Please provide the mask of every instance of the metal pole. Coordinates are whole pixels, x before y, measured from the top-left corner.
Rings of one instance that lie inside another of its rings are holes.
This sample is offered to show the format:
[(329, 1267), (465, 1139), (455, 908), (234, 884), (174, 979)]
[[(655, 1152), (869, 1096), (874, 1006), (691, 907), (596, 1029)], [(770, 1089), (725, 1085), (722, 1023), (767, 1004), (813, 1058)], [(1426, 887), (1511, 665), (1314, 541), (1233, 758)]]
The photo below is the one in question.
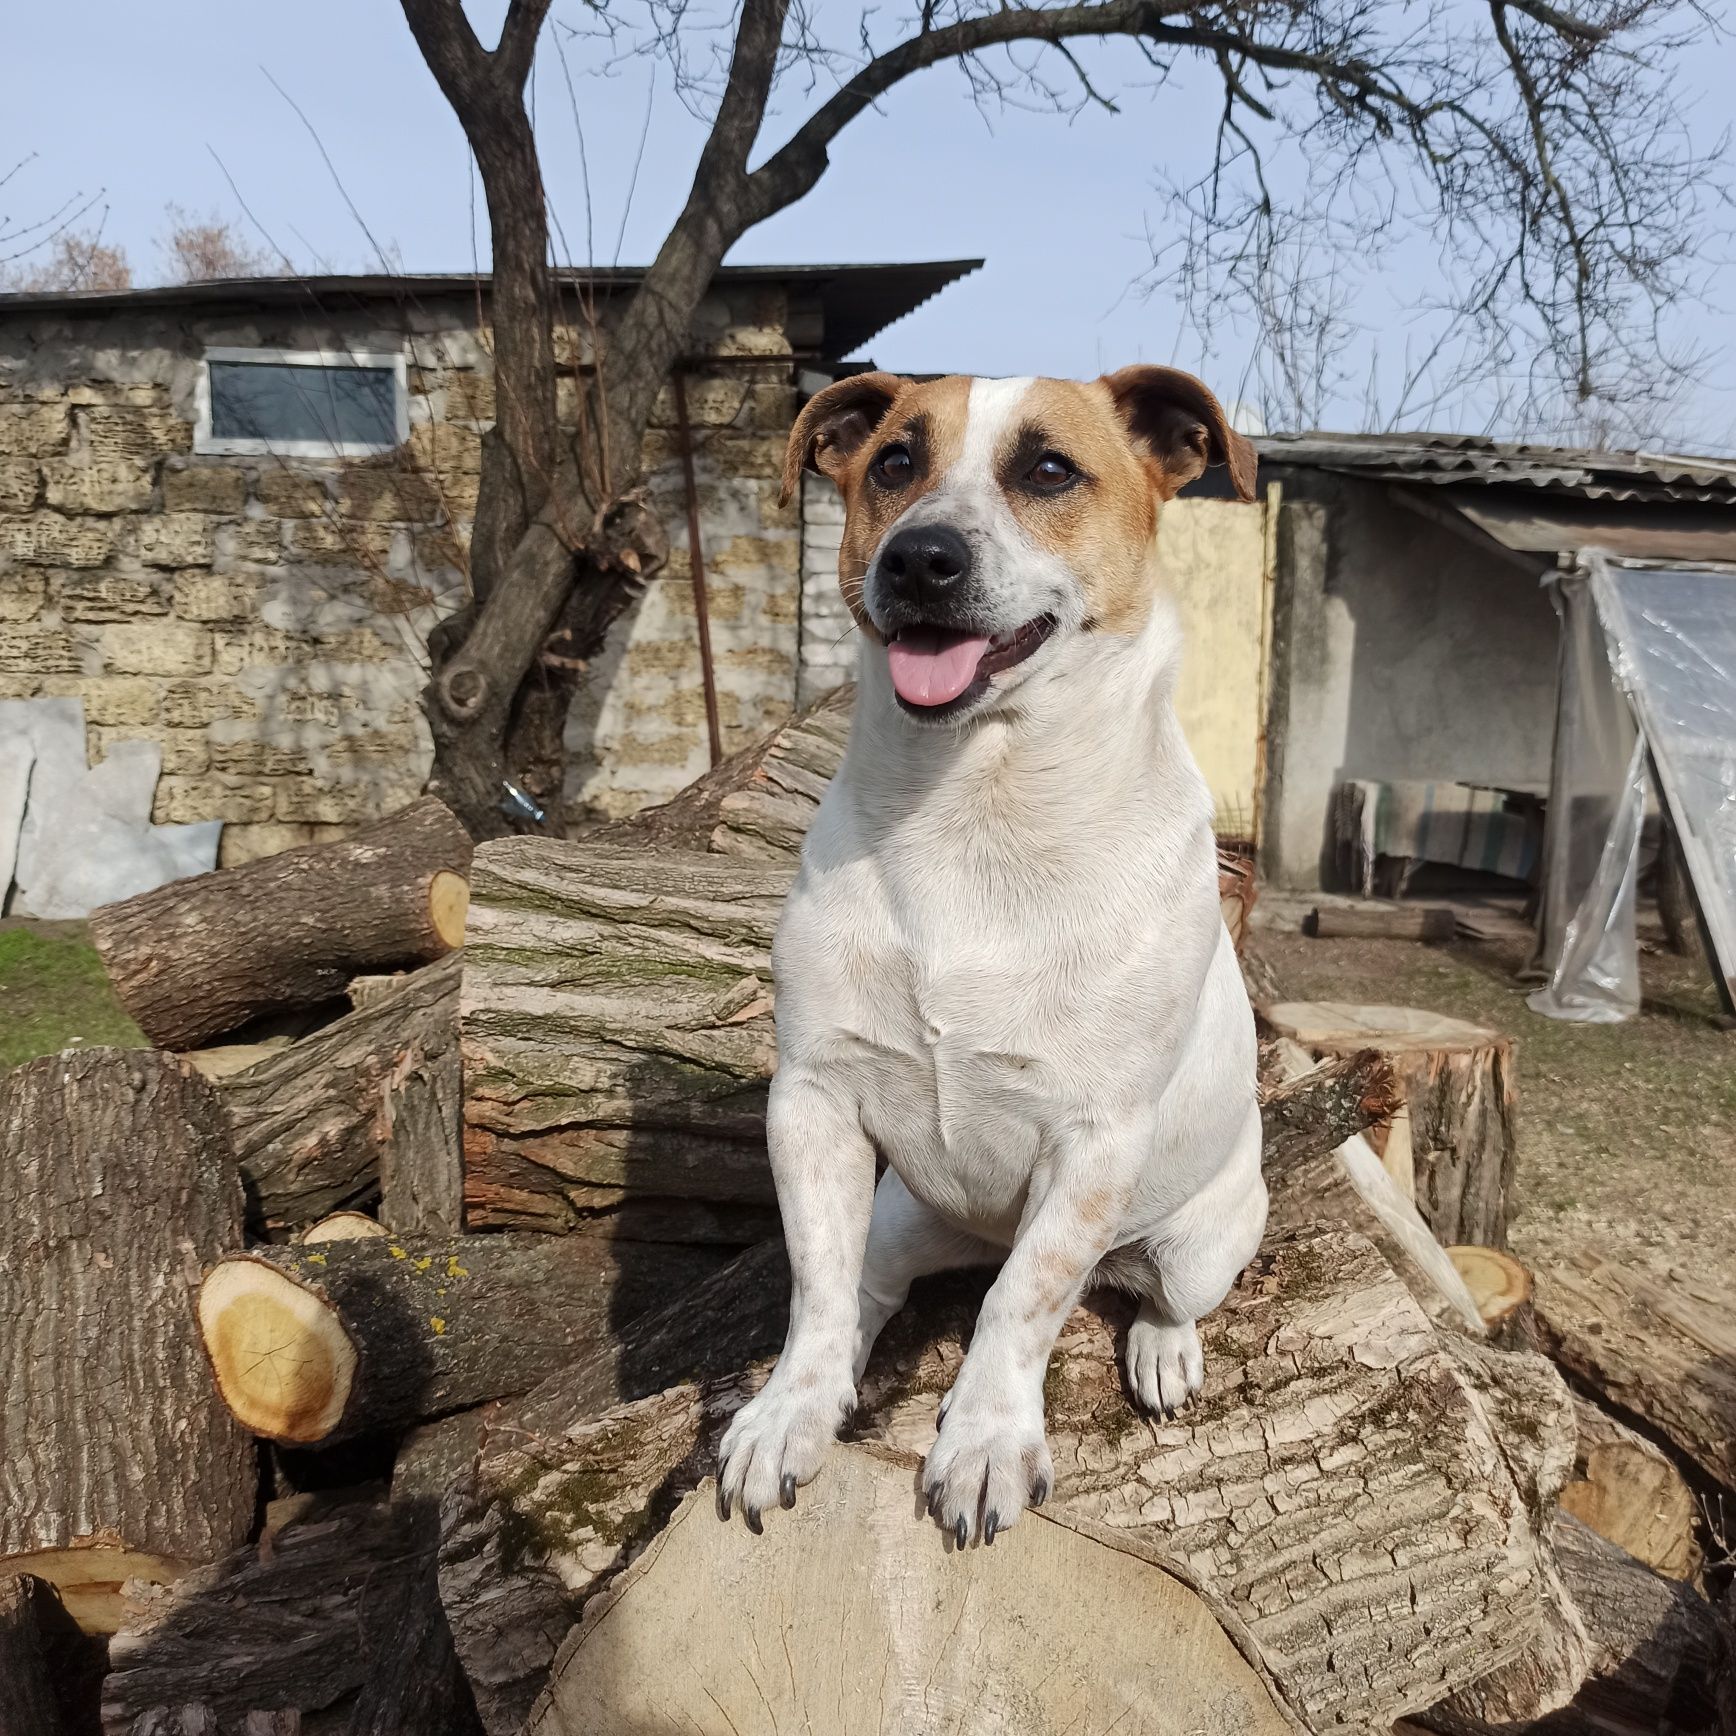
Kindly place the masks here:
[(672, 375), (685, 489), (691, 576), (693, 587), (711, 765), (715, 768), (723, 759), (705, 573), (701, 543), (699, 511), (683, 368), (678, 363)]

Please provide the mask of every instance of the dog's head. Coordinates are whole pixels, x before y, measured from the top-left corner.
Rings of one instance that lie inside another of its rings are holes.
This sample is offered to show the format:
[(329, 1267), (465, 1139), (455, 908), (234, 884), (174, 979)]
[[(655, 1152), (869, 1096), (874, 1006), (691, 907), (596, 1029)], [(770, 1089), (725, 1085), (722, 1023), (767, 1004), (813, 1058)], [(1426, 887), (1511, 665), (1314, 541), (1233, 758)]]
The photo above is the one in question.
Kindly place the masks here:
[(1058, 642), (1091, 634), (1137, 635), (1151, 614), (1155, 584), (1154, 544), (1158, 507), (1212, 463), (1223, 463), (1240, 498), (1253, 499), (1256, 457), (1209, 389), (1188, 373), (1157, 366), (1135, 366), (1090, 382), (948, 378), (922, 384), (878, 372), (837, 381), (807, 403), (792, 432), (783, 476), (786, 500), (805, 466), (833, 479), (845, 499), (846, 521), (840, 556), (840, 588), (860, 628), (886, 647), (892, 683), (903, 711), (921, 720), (954, 719), (996, 703), (1054, 659)]

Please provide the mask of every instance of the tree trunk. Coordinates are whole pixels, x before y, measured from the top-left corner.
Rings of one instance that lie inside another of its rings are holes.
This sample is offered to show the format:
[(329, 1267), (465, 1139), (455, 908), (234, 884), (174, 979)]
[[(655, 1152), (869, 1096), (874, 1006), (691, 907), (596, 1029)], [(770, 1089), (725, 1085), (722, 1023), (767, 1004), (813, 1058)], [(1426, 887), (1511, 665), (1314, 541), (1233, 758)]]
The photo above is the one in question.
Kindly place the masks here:
[(241, 1198), (227, 1130), (214, 1089), (176, 1058), (155, 1051), (66, 1051), (27, 1064), (0, 1079), (0, 1350), (7, 1370), (0, 1384), (0, 1564), (51, 1581), (87, 1632), (109, 1631), (122, 1578), (170, 1579), (229, 1550), (245, 1535), (253, 1514), (258, 1475), (251, 1446), (218, 1398), (193, 1325), (192, 1303), (200, 1266), (236, 1244), (241, 1234)]
[[(1013, 1547), (948, 1555), (912, 1517), (910, 1458), (844, 1445), (797, 1510), (761, 1539), (716, 1521), (711, 1502), (691, 1493), (648, 1549), (589, 1609), (557, 1658), (550, 1692), (527, 1726), (527, 1736), (589, 1736), (593, 1732), (680, 1728), (700, 1736), (797, 1729), (809, 1736), (851, 1736), (880, 1727), (892, 1707), (917, 1708), (924, 1736), (975, 1736), (990, 1729), (1037, 1736), (1113, 1728), (1120, 1736), (1288, 1736), (1300, 1727), (1282, 1704), (1241, 1623), (1148, 1549), (1062, 1514), (1031, 1514)], [(840, 1572), (839, 1539), (870, 1541), (872, 1571)], [(1162, 1658), (1163, 1687), (1154, 1692), (1153, 1660)]]
[[(1547, 1610), (1543, 1634), (1522, 1660), (1422, 1716), (1423, 1725), (1446, 1736), (1494, 1736), (1499, 1733), (1533, 1732), (1550, 1736), (1707, 1736), (1715, 1729), (1714, 1680), (1722, 1645), (1713, 1607), (1691, 1587), (1656, 1574), (1568, 1514), (1560, 1514), (1550, 1529), (1550, 1547), (1557, 1565), (1561, 1598)], [(1584, 1678), (1563, 1697), (1550, 1667), (1567, 1650), (1584, 1655)]]
[(1413, 1198), (1439, 1243), (1505, 1247), (1516, 1161), (1514, 1072), (1511, 1041), (1466, 1022), (1408, 1008), (1301, 1002), (1262, 1006), (1260, 1014), (1276, 1035), (1290, 1038), (1314, 1054), (1341, 1054), (1371, 1047), (1387, 1057), (1401, 1085), (1405, 1108), (1382, 1141), (1375, 1142), (1387, 1168)]
[(43, 1581), (26, 1576), (0, 1577), (0, 1736), (58, 1736), (62, 1728), (59, 1709), (51, 1684), (46, 1625), (62, 1613), (51, 1588)]
[(462, 1227), (462, 1078), (457, 1019), (462, 957), (456, 954), (403, 977), (386, 993), (307, 1038), (220, 1082), (244, 1181), (249, 1228), (272, 1235), (299, 1228), (335, 1212), (382, 1198), (381, 1216), (399, 1233), (451, 1234)]
[(1736, 1490), (1736, 1295), (1704, 1278), (1673, 1270), (1665, 1279), (1632, 1266), (1607, 1262), (1589, 1249), (1567, 1258), (1538, 1260), (1535, 1269), (1535, 1310), (1541, 1346), (1581, 1384), (1618, 1412), (1640, 1419), (1725, 1488)]
[(311, 1006), (341, 995), (351, 977), (368, 970), (433, 960), (462, 944), (471, 846), (467, 833), (443, 804), (427, 798), (338, 842), (306, 846), (170, 884), (102, 909), (91, 918), (90, 933), (123, 1006), (155, 1044), (186, 1049), (272, 1010)]
[(615, 1245), (589, 1238), (495, 1236), (399, 1241), (389, 1238), (267, 1249), (231, 1255), (214, 1266), (199, 1291), (198, 1318), (219, 1390), (239, 1421), (254, 1434), (291, 1445), (334, 1443), (375, 1429), (397, 1427), (529, 1389), (654, 1301), (689, 1288), (720, 1262), (706, 1250), (663, 1248), (642, 1262), (618, 1259)]
[(1697, 1508), (1693, 1492), (1673, 1461), (1663, 1451), (1588, 1400), (1577, 1400), (1578, 1440), (1574, 1479), (1562, 1489), (1561, 1508), (1646, 1566), (1670, 1579), (1692, 1580), (1698, 1572), (1702, 1559), (1695, 1535)]
[(434, 1578), (435, 1521), (431, 1503), (381, 1503), (316, 1501), (306, 1516), (173, 1587), (147, 1594), (129, 1589), (126, 1621), (112, 1642), (101, 1717), (104, 1736), (151, 1736), (178, 1713), (196, 1712), (204, 1736), (252, 1736), (274, 1714), (294, 1716), (287, 1729), (373, 1736), (471, 1736), (479, 1729), (473, 1703), (451, 1650)]
[(467, 1214), (472, 1226), (586, 1227), (597, 1211), (597, 1189), (622, 1190), (646, 1203), (663, 1198), (770, 1211), (775, 1205), (763, 1134), (766, 1093), (774, 1059), (769, 947), (791, 870), (696, 855), (658, 854), (614, 844), (566, 844), (520, 838), (481, 849), (463, 996)]
[[(1116, 1299), (1076, 1311), (1063, 1333), (1047, 1381), (1049, 1437), (1057, 1472), (1053, 1509), (1184, 1566), (1191, 1583), (1243, 1625), (1278, 1694), (1312, 1732), (1365, 1732), (1428, 1705), (1519, 1653), (1537, 1623), (1541, 1573), (1531, 1519), (1494, 1436), (1483, 1396), (1378, 1255), (1358, 1238), (1332, 1233), (1272, 1243), (1222, 1308), (1205, 1322), (1207, 1388), (1192, 1410), (1171, 1423), (1135, 1416), (1123, 1398), (1114, 1345), (1131, 1309)], [(685, 1495), (712, 1471), (718, 1432), (764, 1372), (687, 1383), (599, 1414), (552, 1416), (548, 1433), (523, 1428), (536, 1402), (514, 1407), (513, 1426), (492, 1431), (475, 1478), (443, 1511), (442, 1594), (488, 1729), (515, 1730), (546, 1680), (556, 1643), (586, 1602), (667, 1524)], [(933, 1438), (935, 1405), (955, 1375), (983, 1278), (963, 1274), (925, 1286), (889, 1328), (863, 1382), (859, 1436), (904, 1454), (907, 1467)], [(947, 1545), (910, 1505), (876, 1523), (907, 1527), (938, 1556)], [(759, 1311), (764, 1276), (745, 1280), (742, 1308)], [(855, 1542), (870, 1558), (892, 1546), (878, 1529)], [(707, 1307), (726, 1320), (733, 1309), (714, 1294)], [(1029, 1543), (1021, 1531), (1002, 1547), (1017, 1553)], [(767, 1515), (774, 1539), (785, 1516)]]

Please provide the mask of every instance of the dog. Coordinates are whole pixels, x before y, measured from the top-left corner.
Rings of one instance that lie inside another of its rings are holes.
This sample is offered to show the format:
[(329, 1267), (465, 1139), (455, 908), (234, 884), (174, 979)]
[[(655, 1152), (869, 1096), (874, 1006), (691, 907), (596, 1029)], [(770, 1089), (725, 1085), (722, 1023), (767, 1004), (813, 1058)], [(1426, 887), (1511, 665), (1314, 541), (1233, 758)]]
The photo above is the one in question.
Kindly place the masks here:
[(1198, 1319), (1219, 1303), (1258, 1247), (1266, 1217), (1253, 1017), (1219, 903), (1211, 802), (1172, 708), (1181, 640), (1156, 553), (1160, 506), (1211, 464), (1223, 464), (1238, 496), (1253, 499), (1256, 455), (1200, 380), (1171, 368), (1136, 365), (1091, 382), (858, 375), (827, 386), (800, 411), (785, 460), (786, 500), (806, 467), (835, 481), (846, 505), (839, 582), (863, 641), (848, 750), (811, 827), (772, 949), (779, 1061), (769, 1094), (767, 1139), (792, 1271), (790, 1321), (782, 1353), (762, 1390), (735, 1417), (720, 1446), (718, 1508), (758, 1530), (773, 1503), (791, 1508), (851, 1411), (872, 1343), (920, 1275), (971, 1264), (999, 1263), (922, 1472), (929, 1512), (960, 1546), (991, 1542), (1052, 1490), (1042, 1385), (1060, 1327), (1094, 1281), (1140, 1297), (1123, 1358), (1131, 1395), (1150, 1412), (1174, 1414), (1202, 1385)]

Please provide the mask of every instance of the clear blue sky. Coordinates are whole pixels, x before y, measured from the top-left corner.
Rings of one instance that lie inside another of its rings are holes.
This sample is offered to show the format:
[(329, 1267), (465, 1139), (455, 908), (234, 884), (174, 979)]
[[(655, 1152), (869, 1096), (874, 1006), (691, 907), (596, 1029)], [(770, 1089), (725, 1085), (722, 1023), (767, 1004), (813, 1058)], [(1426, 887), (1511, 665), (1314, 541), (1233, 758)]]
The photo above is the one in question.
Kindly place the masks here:
[[(473, 258), (466, 148), (390, 0), (156, 0), (59, 0), (9, 16), (7, 99), (0, 113), (0, 158), (37, 157), (0, 197), (0, 212), (29, 216), (75, 190), (102, 191), (107, 236), (124, 244), (142, 281), (162, 270), (154, 248), (166, 202), (243, 219), (214, 151), (265, 229), (301, 264), (341, 271), (378, 264), (311, 138), (270, 79), (303, 107), (369, 228), (407, 269), (465, 269)], [(1098, 57), (1123, 101), (1121, 115), (978, 114), (956, 70), (938, 69), (910, 82), (843, 136), (819, 191), (746, 238), (737, 259), (792, 262), (986, 256), (989, 267), (876, 339), (874, 360), (896, 369), (1082, 375), (1144, 357), (1196, 366), (1228, 397), (1238, 391), (1247, 343), (1228, 335), (1208, 358), (1167, 295), (1130, 291), (1150, 262), (1150, 232), (1164, 223), (1157, 170), (1196, 161), (1215, 116), (1215, 94), (1204, 82), (1151, 91), (1136, 62)], [(585, 122), (595, 256), (614, 257), (653, 70), (642, 61), (600, 78), (584, 43), (567, 49)], [(667, 70), (659, 72), (647, 145), (619, 253), (626, 264), (647, 259), (685, 192), (701, 131), (672, 91)], [(1695, 335), (1716, 353), (1681, 410), (1679, 446), (1736, 448), (1736, 296), (1691, 318)], [(536, 83), (546, 174), (572, 257), (586, 255), (586, 209), (575, 126), (558, 58), (544, 46)], [(1366, 372), (1365, 350), (1393, 366), (1406, 344), (1406, 306), (1429, 286), (1430, 258), (1413, 250), (1363, 297), (1352, 373)], [(1736, 115), (1736, 53), (1727, 42), (1683, 68), (1682, 92), (1707, 143)], [(782, 102), (779, 136), (804, 107), (795, 89)], [(1354, 426), (1359, 405), (1347, 395), (1329, 420)], [(556, 0), (554, 18), (585, 16), (577, 0)]]

